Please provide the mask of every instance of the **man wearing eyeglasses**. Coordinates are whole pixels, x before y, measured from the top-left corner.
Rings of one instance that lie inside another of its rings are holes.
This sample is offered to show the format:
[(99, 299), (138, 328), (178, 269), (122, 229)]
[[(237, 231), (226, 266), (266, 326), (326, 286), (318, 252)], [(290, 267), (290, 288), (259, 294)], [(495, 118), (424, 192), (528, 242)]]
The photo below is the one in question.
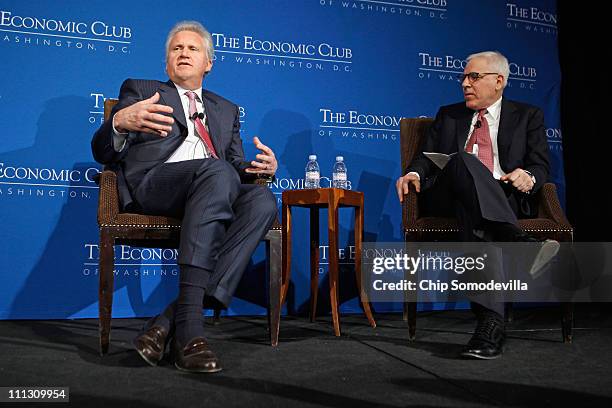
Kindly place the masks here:
[[(461, 241), (496, 241), (500, 242), (523, 241), (538, 241), (518, 228), (517, 219), (534, 217), (537, 207), (530, 202), (533, 195), (548, 178), (549, 170), (548, 148), (542, 111), (536, 107), (506, 99), (502, 96), (510, 74), (508, 60), (498, 52), (488, 51), (470, 55), (463, 74), (459, 76), (465, 102), (441, 107), (426, 135), (420, 152), (396, 184), (400, 203), (411, 186), (419, 193), (420, 206), (427, 215), (457, 217)], [(503, 302), (488, 300), (471, 303), (478, 322), (474, 334), (460, 355), (468, 358), (491, 359), (501, 357), (504, 338)], [(455, 153), (442, 171), (422, 152)], [(551, 242), (541, 246), (542, 256), (548, 260), (556, 254), (559, 243)]]

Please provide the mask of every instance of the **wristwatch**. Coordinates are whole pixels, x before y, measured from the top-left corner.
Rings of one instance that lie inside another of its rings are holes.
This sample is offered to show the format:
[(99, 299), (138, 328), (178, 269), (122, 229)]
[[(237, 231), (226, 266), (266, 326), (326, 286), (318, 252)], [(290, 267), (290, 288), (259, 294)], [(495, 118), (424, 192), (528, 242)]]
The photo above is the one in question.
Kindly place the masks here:
[(536, 181), (536, 179), (534, 175), (530, 172), (526, 170), (522, 170), (530, 177), (533, 184), (535, 187)]

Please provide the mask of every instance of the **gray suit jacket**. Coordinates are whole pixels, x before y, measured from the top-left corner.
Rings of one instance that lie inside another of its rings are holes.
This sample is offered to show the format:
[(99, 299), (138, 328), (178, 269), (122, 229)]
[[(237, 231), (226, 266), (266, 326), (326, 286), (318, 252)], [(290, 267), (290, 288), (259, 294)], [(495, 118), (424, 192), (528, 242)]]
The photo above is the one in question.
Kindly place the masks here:
[[(146, 173), (154, 167), (165, 162), (184, 140), (187, 135), (187, 126), (183, 109), (177, 90), (171, 81), (165, 82), (150, 80), (127, 79), (121, 86), (118, 104), (114, 107), (110, 117), (94, 134), (91, 145), (94, 159), (117, 172), (119, 195), (124, 210), (133, 209), (133, 201), (131, 193), (139, 184)], [(237, 105), (211, 92), (203, 90), (202, 97), (211, 139), (219, 158), (227, 161), (233, 165), (243, 181), (253, 180), (254, 176), (243, 171), (251, 165), (245, 160), (240, 135), (239, 113)], [(137, 102), (151, 97), (158, 91), (161, 97), (157, 103), (172, 106), (174, 121), (171, 132), (166, 137), (140, 132), (130, 132), (125, 148), (120, 152), (116, 152), (113, 146), (112, 118), (116, 112)]]

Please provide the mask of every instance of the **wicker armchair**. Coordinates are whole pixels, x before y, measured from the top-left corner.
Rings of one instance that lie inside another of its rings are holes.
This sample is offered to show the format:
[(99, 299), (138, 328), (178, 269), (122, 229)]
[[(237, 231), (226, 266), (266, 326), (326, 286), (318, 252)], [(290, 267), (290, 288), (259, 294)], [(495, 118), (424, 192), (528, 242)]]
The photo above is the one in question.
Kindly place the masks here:
[[(519, 225), (522, 229), (530, 234), (540, 238), (554, 239), (561, 242), (571, 242), (573, 238), (573, 229), (564, 214), (559, 202), (556, 191), (556, 186), (552, 183), (545, 183), (538, 193), (538, 218), (519, 220)], [(459, 230), (455, 218), (431, 217), (420, 217), (416, 191), (412, 191), (404, 197), (402, 209), (402, 216), (405, 241), (409, 242), (420, 241), (452, 241)], [(400, 123), (401, 165), (402, 171), (408, 167), (420, 146), (422, 138), (433, 121), (431, 118), (403, 118)], [(573, 305), (569, 303), (562, 303), (562, 331), (563, 341), (570, 344), (572, 340), (573, 314)], [(404, 320), (408, 321), (410, 340), (414, 339), (416, 332), (416, 302), (404, 302)]]
[[(170, 217), (145, 215), (120, 212), (116, 173), (105, 169), (99, 176), (99, 201), (97, 218), (100, 231), (99, 256), (99, 309), (100, 355), (108, 353), (111, 326), (114, 278), (114, 244), (125, 244), (143, 247), (166, 248), (177, 248), (179, 243), (181, 221)], [(264, 238), (269, 269), (269, 294), (268, 317), (270, 340), (272, 346), (277, 346), (278, 340), (280, 317), (280, 309), (282, 239), (281, 226), (277, 219)], [(113, 106), (117, 103), (117, 99), (107, 99), (104, 104), (105, 120), (109, 117)], [(215, 307), (215, 320), (219, 317), (220, 309)], [(264, 179), (257, 182), (265, 183)]]

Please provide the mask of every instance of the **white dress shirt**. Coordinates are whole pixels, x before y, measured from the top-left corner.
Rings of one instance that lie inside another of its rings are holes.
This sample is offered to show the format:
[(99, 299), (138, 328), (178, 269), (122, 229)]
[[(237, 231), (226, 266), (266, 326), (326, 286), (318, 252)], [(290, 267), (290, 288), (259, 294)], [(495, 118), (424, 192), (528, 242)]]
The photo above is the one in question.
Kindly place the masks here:
[[(173, 153), (165, 163), (177, 162), (196, 159), (208, 158), (210, 155), (202, 139), (196, 134), (194, 121), (189, 118), (189, 99), (186, 94), (187, 90), (175, 84), (177, 90), (181, 101), (188, 129), (188, 134), (183, 142)], [(113, 122), (113, 141), (114, 147), (117, 152), (121, 152), (124, 148), (128, 133), (119, 133), (115, 128)], [(197, 112), (203, 112), (205, 116), (203, 122), (206, 127), (206, 113), (203, 106), (202, 99), (202, 88), (193, 90), (196, 94), (196, 106)]]
[[(184, 141), (170, 157), (166, 162), (167, 163), (206, 158), (211, 157), (201, 138), (196, 134), (194, 121), (189, 118), (189, 99), (186, 94), (187, 90), (175, 84), (182, 104), (188, 129), (188, 135)], [(204, 112), (205, 117), (202, 122), (206, 125), (206, 113), (203, 106), (202, 99), (202, 88), (193, 90), (196, 94), (196, 108), (197, 112)]]

